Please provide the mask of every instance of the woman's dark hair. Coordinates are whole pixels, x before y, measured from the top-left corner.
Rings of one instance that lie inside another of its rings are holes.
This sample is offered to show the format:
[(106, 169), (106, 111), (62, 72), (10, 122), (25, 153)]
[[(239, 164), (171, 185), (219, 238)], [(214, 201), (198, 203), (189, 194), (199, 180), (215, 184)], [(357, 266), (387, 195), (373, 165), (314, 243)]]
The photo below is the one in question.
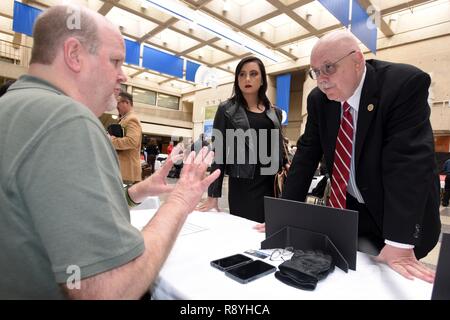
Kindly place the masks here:
[(239, 80), (238, 82), (239, 75), (243, 67), (247, 63), (252, 62), (256, 62), (260, 69), (261, 74), (262, 84), (258, 91), (258, 104), (261, 103), (265, 106), (266, 110), (271, 107), (271, 103), (266, 95), (267, 85), (267, 79), (265, 67), (262, 61), (258, 58), (253, 56), (249, 56), (242, 59), (237, 66), (235, 72), (235, 78), (233, 90), (233, 94), (231, 98), (232, 101), (248, 108), (247, 102), (246, 101), (239, 86)]

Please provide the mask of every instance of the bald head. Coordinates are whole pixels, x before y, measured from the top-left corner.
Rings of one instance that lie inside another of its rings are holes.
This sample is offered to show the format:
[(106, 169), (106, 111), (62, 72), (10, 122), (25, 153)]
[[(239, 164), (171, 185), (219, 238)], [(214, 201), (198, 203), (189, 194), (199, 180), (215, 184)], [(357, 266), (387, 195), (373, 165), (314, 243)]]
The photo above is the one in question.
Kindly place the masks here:
[(328, 34), (319, 39), (315, 45), (312, 50), (312, 55), (317, 51), (328, 50), (332, 49), (339, 52), (339, 54), (349, 51), (360, 51), (357, 39), (347, 30), (340, 30)]
[(99, 35), (99, 29), (106, 26), (111, 27), (111, 24), (101, 15), (95, 12), (82, 7), (70, 5), (58, 5), (50, 8), (40, 15), (36, 21), (33, 31), (34, 42), (30, 64), (37, 63), (47, 65), (52, 64), (67, 38), (72, 37), (78, 39), (83, 46), (92, 54), (96, 53), (101, 43)]
[(352, 96), (359, 84), (364, 73), (364, 57), (359, 47), (357, 39), (348, 31), (340, 30), (326, 35), (317, 41), (312, 50), (311, 57), (311, 63), (312, 75), (317, 81), (319, 89), (325, 93), (330, 100), (339, 101), (344, 101)]

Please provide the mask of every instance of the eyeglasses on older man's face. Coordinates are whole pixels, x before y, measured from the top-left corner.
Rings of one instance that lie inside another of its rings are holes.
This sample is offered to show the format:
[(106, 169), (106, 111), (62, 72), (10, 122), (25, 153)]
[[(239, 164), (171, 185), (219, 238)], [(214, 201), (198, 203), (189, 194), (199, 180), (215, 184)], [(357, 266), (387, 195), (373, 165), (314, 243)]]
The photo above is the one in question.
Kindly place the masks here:
[(309, 75), (313, 80), (317, 80), (321, 74), (329, 76), (335, 73), (337, 68), (336, 64), (345, 58), (356, 52), (356, 50), (351, 51), (351, 52), (340, 58), (336, 61), (332, 63), (327, 63), (321, 66), (319, 69), (315, 68), (311, 68), (309, 71)]

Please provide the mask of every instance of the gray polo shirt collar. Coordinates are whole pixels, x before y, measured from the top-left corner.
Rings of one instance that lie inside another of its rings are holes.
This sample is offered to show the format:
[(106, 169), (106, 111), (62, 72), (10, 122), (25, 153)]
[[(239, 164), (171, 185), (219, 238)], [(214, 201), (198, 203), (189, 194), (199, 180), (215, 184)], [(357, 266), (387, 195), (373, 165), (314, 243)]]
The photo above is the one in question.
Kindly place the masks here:
[(8, 91), (12, 90), (21, 89), (30, 89), (28, 88), (37, 89), (35, 88), (53, 92), (59, 95), (66, 95), (63, 91), (54, 85), (47, 81), (43, 79), (30, 75), (26, 74), (28, 75), (23, 75), (19, 77), (19, 78), (16, 82), (11, 85)]

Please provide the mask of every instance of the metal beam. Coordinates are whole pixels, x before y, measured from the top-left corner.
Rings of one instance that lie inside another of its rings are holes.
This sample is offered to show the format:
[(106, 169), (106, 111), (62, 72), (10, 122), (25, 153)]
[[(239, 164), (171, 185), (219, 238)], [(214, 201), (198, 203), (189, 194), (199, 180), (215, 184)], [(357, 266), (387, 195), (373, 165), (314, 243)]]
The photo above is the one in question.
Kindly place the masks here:
[(98, 13), (104, 16), (106, 16), (109, 12), (120, 0), (108, 0), (108, 1), (103, 3), (103, 5), (99, 8)]
[[(187, 37), (189, 37), (198, 42), (203, 43), (207, 42), (209, 40), (204, 40), (189, 33), (177, 28), (173, 26), (172, 26), (168, 28)], [(232, 52), (225, 49), (219, 46), (214, 44), (215, 43), (210, 43), (209, 46), (213, 47), (213, 48), (221, 51), (233, 56), (238, 56)]]
[(410, 1), (406, 1), (403, 3), (381, 10), (381, 14), (382, 16), (396, 12), (401, 11), (408, 8), (412, 8), (419, 5), (434, 1), (436, 0), (412, 0)]
[[(127, 68), (129, 68), (137, 70), (137, 71), (128, 77), (133, 78), (140, 74), (144, 73), (144, 72), (159, 76), (169, 79), (170, 78), (172, 78), (172, 76), (166, 75), (156, 71), (150, 70), (152, 69), (147, 69), (140, 67), (130, 65), (126, 65)], [(184, 81), (183, 79), (177, 78), (175, 80)]]
[(0, 33), (6, 34), (7, 35), (14, 36), (15, 32), (14, 32), (11, 30), (4, 29), (0, 29)]
[[(236, 57), (226, 59), (218, 62), (211, 65), (213, 67), (217, 67), (219, 65), (223, 64), (236, 60), (240, 60), (244, 58), (245, 57), (252, 55), (252, 53), (248, 52), (250, 53), (247, 53), (240, 55)], [(230, 71), (228, 70), (227, 70), (228, 72)]]
[(172, 17), (170, 19), (165, 22), (144, 35), (137, 41), (140, 43), (141, 43), (161, 32), (165, 29), (179, 21), (179, 19)]
[[(116, 7), (123, 10), (140, 17), (148, 20), (154, 23), (159, 25), (164, 23), (164, 21), (159, 20), (155, 18), (147, 13), (145, 12), (149, 10), (142, 10), (142, 9), (137, 1), (133, 0), (121, 0), (115, 4)], [(112, 0), (110, 0), (101, 0), (99, 1), (108, 2)], [(161, 13), (160, 16), (164, 16), (167, 14)]]
[(198, 49), (217, 41), (218, 40), (220, 40), (220, 38), (216, 37), (206, 41), (202, 41), (202, 42), (194, 46), (179, 53), (181, 55), (185, 55)]
[(213, 0), (201, 0), (197, 1), (193, 0), (184, 0), (184, 2), (188, 3), (190, 6), (196, 9), (199, 9), (208, 3), (212, 1)]
[(136, 77), (138, 75), (143, 73), (147, 71), (147, 69), (141, 69), (143, 70), (139, 70), (135, 73), (134, 73), (128, 77), (132, 78)]
[(240, 26), (241, 29), (246, 29), (265, 21), (270, 19), (276, 16), (281, 14), (282, 13), (278, 10), (275, 10), (271, 12), (255, 19), (248, 22)]
[(293, 3), (289, 5), (287, 5), (287, 9), (288, 8), (291, 10), (293, 10), (301, 6), (305, 5), (309, 3), (314, 2), (314, 0), (300, 0), (302, 1), (298, 1)]
[(3, 17), (9, 19), (13, 19), (13, 16), (11, 15), (5, 14), (7, 13), (0, 12), (0, 17)]
[(27, 0), (27, 1), (23, 3), (34, 4), (32, 3), (37, 4), (42, 7), (44, 8), (48, 8), (52, 6), (54, 6), (60, 4), (60, 2), (56, 0), (44, 0), (46, 1), (40, 0)]
[(278, 51), (285, 55), (289, 57), (293, 60), (295, 61), (298, 60), (298, 57), (292, 54), (292, 53), (285, 50), (281, 48), (277, 48), (277, 52)]
[(309, 32), (314, 33), (318, 30), (314, 27), (304, 19), (302, 18), (298, 15), (289, 7), (285, 5), (279, 0), (265, 0), (269, 3), (275, 7), (282, 13), (284, 13)]
[(169, 82), (173, 80), (184, 83), (191, 85), (193, 85), (195, 84), (190, 81), (179, 78), (173, 77), (170, 78), (166, 79), (160, 82), (158, 82), (159, 85)]
[(156, 83), (159, 85), (161, 85), (165, 83), (170, 82), (170, 81), (179, 79), (180, 78), (170, 77), (172, 78), (168, 78), (159, 82)]
[(337, 24), (318, 30), (313, 34), (309, 33), (292, 38), (283, 41), (277, 42), (279, 43), (274, 44), (274, 47), (278, 49), (279, 48), (290, 43), (291, 43), (312, 37), (313, 36), (319, 37), (323, 34), (332, 30), (337, 29), (342, 26), (341, 24)]

